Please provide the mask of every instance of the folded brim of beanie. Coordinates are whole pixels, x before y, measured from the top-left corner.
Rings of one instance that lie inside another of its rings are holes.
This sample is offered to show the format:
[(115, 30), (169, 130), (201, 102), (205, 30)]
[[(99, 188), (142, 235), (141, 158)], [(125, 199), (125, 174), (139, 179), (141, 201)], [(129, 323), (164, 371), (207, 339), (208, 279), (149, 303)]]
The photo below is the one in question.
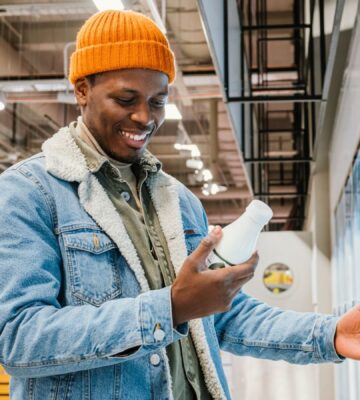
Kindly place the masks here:
[(137, 41), (127, 41), (110, 43), (95, 45), (79, 49), (74, 52), (71, 57), (69, 79), (73, 85), (79, 78), (98, 73), (107, 71), (134, 68), (141, 68), (154, 70), (162, 72), (168, 75), (169, 83), (173, 82), (175, 76), (174, 63), (174, 56), (171, 50), (159, 42), (146, 40), (139, 40)]

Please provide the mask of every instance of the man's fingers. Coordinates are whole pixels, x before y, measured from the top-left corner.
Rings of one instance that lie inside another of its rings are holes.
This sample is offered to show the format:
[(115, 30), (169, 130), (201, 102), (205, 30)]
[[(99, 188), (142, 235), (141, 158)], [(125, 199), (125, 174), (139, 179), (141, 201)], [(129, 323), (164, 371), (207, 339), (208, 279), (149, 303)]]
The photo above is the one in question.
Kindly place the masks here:
[(249, 276), (252, 277), (253, 275), (259, 259), (258, 254), (255, 252), (246, 262), (241, 264), (226, 268), (223, 269), (224, 273), (230, 274), (229, 275), (229, 277), (235, 281)]
[(203, 239), (195, 250), (191, 254), (187, 259), (187, 263), (200, 269), (205, 263), (207, 258), (213, 249), (219, 242), (222, 236), (222, 230), (220, 226), (216, 226), (209, 234), (208, 236)]
[(245, 263), (249, 263), (252, 264), (254, 269), (255, 269), (258, 263), (259, 259), (258, 253), (256, 250), (252, 255)]

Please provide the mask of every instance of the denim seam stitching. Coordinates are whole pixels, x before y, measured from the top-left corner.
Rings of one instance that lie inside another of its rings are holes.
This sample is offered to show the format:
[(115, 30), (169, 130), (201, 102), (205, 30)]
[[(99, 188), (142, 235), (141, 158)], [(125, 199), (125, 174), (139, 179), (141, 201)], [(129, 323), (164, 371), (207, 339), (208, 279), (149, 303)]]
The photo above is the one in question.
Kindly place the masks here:
[(55, 232), (57, 228), (58, 224), (56, 213), (56, 207), (54, 203), (53, 198), (45, 189), (38, 179), (29, 171), (28, 170), (19, 168), (16, 171), (23, 175), (23, 176), (35, 185), (35, 186), (42, 195), (48, 207), (50, 214), (52, 222), (53, 230)]
[(306, 352), (316, 352), (313, 344), (306, 345), (302, 344), (298, 344), (282, 343), (280, 344), (272, 342), (258, 341), (247, 341), (246, 339), (238, 338), (234, 338), (224, 334), (220, 335), (224, 341), (231, 343), (241, 344), (247, 347), (256, 347), (280, 349), (293, 350), (300, 350)]

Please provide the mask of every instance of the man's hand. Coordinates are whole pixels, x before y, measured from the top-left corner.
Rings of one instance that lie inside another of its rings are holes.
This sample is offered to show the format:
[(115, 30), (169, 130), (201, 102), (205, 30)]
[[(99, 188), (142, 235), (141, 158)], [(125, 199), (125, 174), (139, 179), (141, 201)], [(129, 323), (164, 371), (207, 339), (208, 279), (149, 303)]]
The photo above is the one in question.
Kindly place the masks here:
[(337, 353), (344, 357), (360, 360), (360, 306), (356, 306), (343, 315), (338, 322), (336, 330), (335, 341), (335, 348)]
[(186, 259), (178, 276), (172, 286), (171, 294), (172, 298), (173, 321), (174, 327), (189, 320), (229, 310), (233, 299), (245, 283), (253, 277), (255, 267), (258, 261), (258, 256), (256, 252), (246, 263), (238, 265), (215, 270), (209, 270), (206, 265), (206, 259), (212, 250), (222, 237), (222, 231), (220, 227), (215, 227), (213, 231), (204, 239), (201, 242), (195, 251)]

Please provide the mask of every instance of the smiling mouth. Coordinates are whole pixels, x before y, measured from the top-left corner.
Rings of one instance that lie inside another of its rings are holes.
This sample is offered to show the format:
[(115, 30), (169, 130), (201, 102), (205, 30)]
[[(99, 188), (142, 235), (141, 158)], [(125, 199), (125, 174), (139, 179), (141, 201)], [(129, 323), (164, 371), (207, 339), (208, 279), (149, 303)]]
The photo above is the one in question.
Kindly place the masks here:
[(121, 135), (131, 140), (137, 141), (140, 142), (146, 140), (147, 137), (150, 136), (151, 132), (146, 132), (141, 134), (137, 134), (126, 131), (120, 131)]

